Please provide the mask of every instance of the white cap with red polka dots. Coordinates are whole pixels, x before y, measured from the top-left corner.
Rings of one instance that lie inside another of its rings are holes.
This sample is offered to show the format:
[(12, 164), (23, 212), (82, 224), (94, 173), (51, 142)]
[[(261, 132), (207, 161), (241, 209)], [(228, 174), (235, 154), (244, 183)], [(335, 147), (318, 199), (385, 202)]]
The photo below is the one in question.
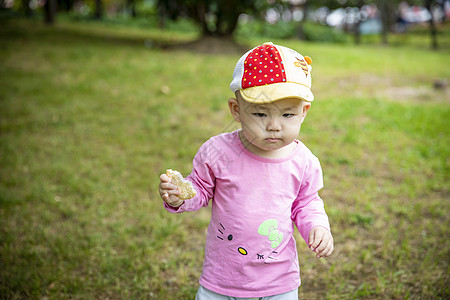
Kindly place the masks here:
[(233, 79), (230, 85), (231, 90), (235, 92), (239, 90), (241, 95), (246, 101), (254, 103), (267, 103), (288, 98), (296, 98), (311, 102), (315, 99), (311, 89), (311, 58), (300, 54), (292, 49), (270, 43), (266, 43), (262, 45), (254, 48), (243, 55), (237, 63), (233, 75)]

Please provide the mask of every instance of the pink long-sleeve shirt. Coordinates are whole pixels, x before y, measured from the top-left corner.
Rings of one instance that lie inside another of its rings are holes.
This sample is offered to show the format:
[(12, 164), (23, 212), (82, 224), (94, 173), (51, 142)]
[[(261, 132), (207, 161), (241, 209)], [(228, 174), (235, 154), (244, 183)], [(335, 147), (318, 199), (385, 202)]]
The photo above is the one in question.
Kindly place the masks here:
[(297, 146), (289, 156), (279, 159), (268, 159), (253, 154), (244, 147), (239, 138), (238, 130), (213, 137), (203, 144), (194, 158), (192, 173), (187, 177), (193, 184), (197, 192), (195, 197), (186, 201), (178, 209), (165, 205), (167, 211), (175, 213), (198, 210), (212, 202), (212, 214), (207, 233), (204, 264), (199, 284), (217, 293), (234, 297), (261, 297), (283, 293), (296, 289), (300, 284), (300, 278), (296, 243), (293, 236), (294, 223), (307, 243), (309, 232), (314, 226), (321, 226), (330, 229), (323, 202), (317, 193), (323, 186), (322, 172), (319, 161), (304, 144), (296, 140)]

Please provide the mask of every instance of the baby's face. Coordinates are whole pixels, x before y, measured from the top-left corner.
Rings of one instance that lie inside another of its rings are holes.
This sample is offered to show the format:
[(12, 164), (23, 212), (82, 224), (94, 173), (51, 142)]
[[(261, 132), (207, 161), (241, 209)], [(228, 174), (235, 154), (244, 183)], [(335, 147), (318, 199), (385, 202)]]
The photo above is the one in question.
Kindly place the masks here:
[(287, 99), (265, 104), (255, 104), (239, 99), (239, 118), (242, 128), (242, 132), (249, 144), (249, 150), (255, 153), (263, 155), (272, 152), (282, 152), (284, 147), (290, 145), (298, 136), (302, 122), (310, 105), (309, 103), (295, 99)]

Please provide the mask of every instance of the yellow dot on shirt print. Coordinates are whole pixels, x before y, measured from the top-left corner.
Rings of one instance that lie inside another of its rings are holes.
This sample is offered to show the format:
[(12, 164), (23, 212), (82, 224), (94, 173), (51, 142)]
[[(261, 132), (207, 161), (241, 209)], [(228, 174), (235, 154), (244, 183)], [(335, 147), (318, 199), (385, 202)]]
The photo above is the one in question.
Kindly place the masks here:
[(238, 250), (239, 253), (243, 255), (247, 255), (248, 254), (247, 250), (242, 247), (239, 247)]

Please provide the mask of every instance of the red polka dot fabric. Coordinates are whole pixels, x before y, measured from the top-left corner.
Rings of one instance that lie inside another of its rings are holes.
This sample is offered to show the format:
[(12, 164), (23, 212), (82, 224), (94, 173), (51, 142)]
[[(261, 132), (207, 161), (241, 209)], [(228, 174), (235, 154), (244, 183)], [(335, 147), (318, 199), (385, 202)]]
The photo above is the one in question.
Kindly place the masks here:
[(267, 45), (262, 45), (255, 48), (249, 54), (244, 62), (244, 73), (242, 77), (241, 85), (243, 89), (251, 87), (264, 85), (273, 83), (286, 82), (286, 74), (282, 58), (278, 50), (271, 44)]

